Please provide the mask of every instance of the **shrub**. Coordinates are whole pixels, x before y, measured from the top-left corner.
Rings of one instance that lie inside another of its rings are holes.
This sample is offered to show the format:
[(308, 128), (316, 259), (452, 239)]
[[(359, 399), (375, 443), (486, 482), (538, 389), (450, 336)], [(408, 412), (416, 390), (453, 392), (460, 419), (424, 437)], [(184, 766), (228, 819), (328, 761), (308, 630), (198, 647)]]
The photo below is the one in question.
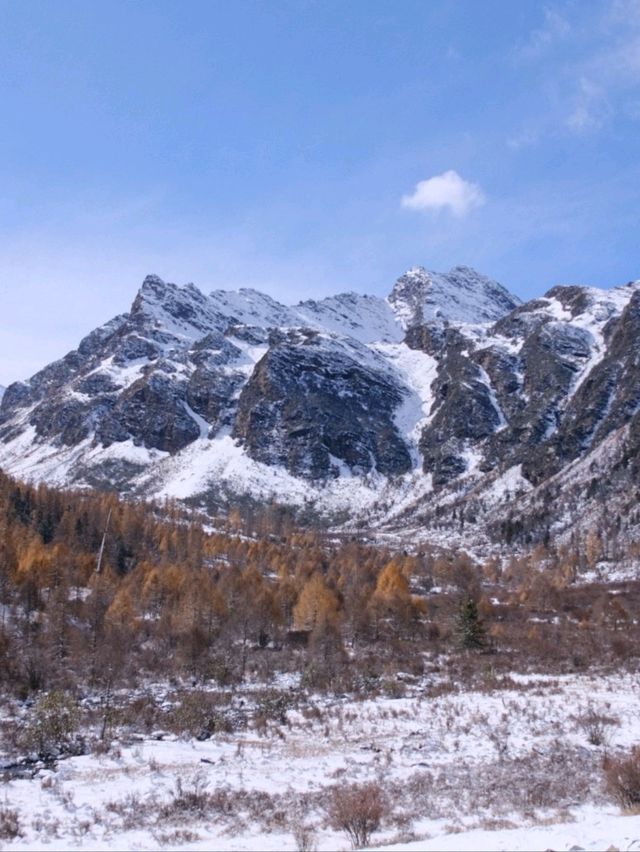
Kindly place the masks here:
[(198, 842), (201, 838), (199, 834), (189, 829), (175, 829), (168, 832), (159, 832), (155, 830), (151, 832), (153, 837), (160, 846), (175, 849), (179, 846), (184, 844)]
[(35, 706), (33, 716), (26, 728), (26, 739), (29, 746), (37, 751), (39, 755), (49, 755), (70, 749), (71, 739), (77, 729), (79, 720), (78, 707), (72, 696), (63, 691), (53, 691), (41, 697)]
[(196, 817), (203, 818), (209, 812), (211, 805), (211, 796), (207, 789), (207, 782), (204, 773), (198, 772), (191, 780), (190, 788), (184, 788), (181, 777), (177, 778), (173, 795), (171, 800), (160, 808), (160, 817), (166, 820), (170, 819)]
[(316, 833), (312, 826), (304, 820), (301, 816), (297, 815), (291, 822), (291, 830), (296, 847), (297, 852), (315, 852), (317, 846)]
[(18, 810), (5, 805), (0, 805), (0, 839), (10, 841), (22, 835), (21, 827)]
[(628, 756), (619, 758), (608, 758), (604, 763), (606, 786), (608, 791), (623, 809), (636, 809), (640, 807), (640, 747), (636, 746)]
[(148, 804), (144, 804), (138, 793), (130, 793), (120, 800), (113, 800), (106, 803), (106, 811), (119, 817), (121, 821), (121, 829), (125, 831), (137, 830), (145, 827), (151, 814)]
[(383, 681), (380, 686), (385, 696), (394, 699), (399, 699), (405, 697), (406, 693), (406, 687), (404, 683), (396, 678), (390, 678)]
[(585, 713), (578, 719), (578, 723), (587, 736), (587, 740), (591, 745), (596, 746), (606, 745), (608, 741), (608, 735), (607, 726), (616, 725), (616, 720), (599, 712), (590, 706)]
[(220, 696), (199, 691), (181, 694), (179, 701), (169, 714), (167, 720), (170, 729), (177, 734), (193, 736), (200, 740), (206, 739), (218, 732), (231, 732), (233, 725), (222, 708), (215, 705), (220, 703)]
[(287, 721), (287, 712), (294, 704), (293, 696), (289, 692), (274, 689), (266, 690), (266, 691), (259, 696), (256, 712), (256, 719), (261, 717), (266, 721), (273, 721), (281, 725), (285, 725)]
[(380, 785), (374, 782), (363, 784), (352, 784), (338, 787), (333, 790), (329, 806), (329, 816), (332, 827), (345, 832), (349, 839), (354, 849), (369, 845), (371, 835), (380, 828), (381, 823), (388, 811), (387, 803)]

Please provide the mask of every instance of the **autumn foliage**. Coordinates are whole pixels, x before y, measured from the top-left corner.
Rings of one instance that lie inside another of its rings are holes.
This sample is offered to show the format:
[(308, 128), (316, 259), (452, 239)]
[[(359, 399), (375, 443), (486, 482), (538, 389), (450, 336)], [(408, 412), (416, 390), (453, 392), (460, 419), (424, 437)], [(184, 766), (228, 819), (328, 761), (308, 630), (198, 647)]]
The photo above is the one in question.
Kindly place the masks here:
[(0, 686), (22, 696), (44, 690), (141, 685), (151, 680), (172, 678), (232, 685), (253, 677), (267, 682), (276, 672), (297, 672), (310, 689), (356, 690), (384, 683), (394, 695), (399, 691), (396, 673), (423, 674), (425, 662), (442, 654), (473, 671), (487, 670), (477, 657), (492, 654), (490, 668), (512, 670), (516, 662), (572, 670), (593, 661), (633, 660), (640, 654), (639, 629), (632, 616), (640, 604), (640, 582), (628, 581), (616, 588), (579, 582), (581, 570), (588, 570), (606, 543), (591, 535), (585, 542), (510, 554), (506, 559), (491, 554), (483, 565), (462, 552), (424, 549), (410, 554), (364, 543), (353, 536), (330, 536), (320, 530), (299, 529), (281, 508), (266, 504), (262, 510), (213, 519), (168, 502), (161, 505), (122, 500), (108, 493), (63, 491), (19, 483), (0, 473)]
[[(145, 674), (178, 674), (196, 679), (215, 678), (223, 683), (244, 678), (262, 649), (261, 666), (273, 665), (273, 652), (287, 648), (290, 635), (305, 636), (305, 662), (312, 682), (330, 680), (347, 659), (346, 648), (407, 634), (421, 619), (424, 609), (419, 596), (411, 595), (409, 580), (418, 563), (417, 557), (392, 558), (387, 551), (353, 542), (327, 542), (320, 533), (298, 531), (275, 518), (252, 522), (260, 531), (250, 536), (240, 533), (238, 516), (225, 520), (216, 531), (206, 531), (201, 518), (169, 503), (161, 506), (122, 501), (109, 494), (59, 491), (42, 486), (34, 488), (0, 474), (0, 654), (5, 681), (16, 683), (25, 692), (87, 681), (136, 679)], [(98, 557), (103, 537), (106, 545), (98, 572)]]

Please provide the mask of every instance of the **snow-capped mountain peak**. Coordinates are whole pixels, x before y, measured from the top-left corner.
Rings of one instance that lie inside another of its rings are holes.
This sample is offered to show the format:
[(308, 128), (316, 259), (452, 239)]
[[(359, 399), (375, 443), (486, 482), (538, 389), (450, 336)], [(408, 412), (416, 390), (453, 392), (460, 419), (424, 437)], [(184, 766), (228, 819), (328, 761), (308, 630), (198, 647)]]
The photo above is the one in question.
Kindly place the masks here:
[(405, 328), (421, 323), (440, 320), (458, 323), (480, 324), (494, 322), (521, 304), (520, 300), (497, 282), (466, 266), (456, 266), (446, 273), (433, 272), (419, 266), (410, 269), (398, 279), (388, 299), (395, 315)]
[(468, 267), (459, 266), (446, 273), (438, 273), (419, 266), (410, 269), (397, 281), (388, 299), (351, 292), (342, 293), (317, 300), (307, 300), (294, 305), (285, 305), (268, 295), (251, 288), (232, 290), (217, 289), (206, 296), (192, 284), (181, 286), (166, 282), (156, 275), (147, 275), (130, 310), (132, 319), (162, 327), (177, 338), (197, 340), (213, 330), (225, 333), (230, 326), (243, 325), (260, 328), (309, 328), (321, 332), (350, 336), (364, 343), (401, 342), (405, 329), (424, 322), (445, 321), (453, 323), (479, 324), (495, 322), (519, 305), (521, 301), (496, 282)]
[(147, 275), (131, 307), (130, 318), (134, 323), (144, 326), (150, 323), (174, 335), (179, 339), (197, 340), (212, 329), (220, 326), (224, 320), (208, 298), (196, 287), (192, 284), (181, 286), (167, 282), (156, 275)]
[(179, 337), (198, 339), (213, 330), (225, 333), (229, 327), (243, 325), (261, 329), (306, 328), (324, 333), (341, 335), (353, 338), (363, 343), (386, 342), (398, 342), (402, 340), (404, 332), (387, 300), (378, 297), (351, 292), (342, 293), (317, 300), (306, 300), (294, 305), (286, 305), (266, 294), (251, 288), (232, 290), (217, 289), (206, 295), (191, 284), (180, 286), (166, 282), (155, 275), (149, 275), (145, 279), (132, 306), (131, 316), (173, 331)]

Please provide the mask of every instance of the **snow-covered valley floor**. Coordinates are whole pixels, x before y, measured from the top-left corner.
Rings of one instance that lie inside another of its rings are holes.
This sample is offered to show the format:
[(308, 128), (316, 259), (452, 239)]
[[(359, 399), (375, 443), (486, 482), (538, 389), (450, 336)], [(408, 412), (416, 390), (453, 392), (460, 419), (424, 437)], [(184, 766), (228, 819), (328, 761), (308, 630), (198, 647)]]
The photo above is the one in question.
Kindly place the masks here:
[(5, 849), (134, 849), (167, 848), (239, 850), (350, 849), (348, 836), (331, 825), (331, 801), (351, 784), (374, 783), (385, 801), (383, 820), (369, 844), (386, 849), (640, 849), (640, 814), (624, 814), (605, 791), (603, 765), (607, 755), (627, 754), (640, 740), (640, 675), (627, 672), (618, 674), (534, 675), (486, 679), (486, 688), (459, 690), (436, 680), (398, 683), (397, 696), (358, 700), (343, 696), (329, 699), (311, 695), (268, 718), (254, 713), (256, 691), (233, 695), (233, 705), (246, 715), (249, 723), (235, 731), (215, 733), (208, 739), (186, 738), (164, 731), (116, 736), (106, 749), (58, 761), (55, 768), (40, 768), (33, 777), (17, 778), (7, 772), (0, 791), (0, 842)]

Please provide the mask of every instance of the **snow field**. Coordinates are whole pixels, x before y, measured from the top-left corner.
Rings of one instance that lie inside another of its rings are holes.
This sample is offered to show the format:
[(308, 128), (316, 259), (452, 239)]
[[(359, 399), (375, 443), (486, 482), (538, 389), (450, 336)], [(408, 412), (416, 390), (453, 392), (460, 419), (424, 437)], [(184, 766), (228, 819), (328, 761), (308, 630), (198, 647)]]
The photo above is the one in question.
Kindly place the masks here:
[[(269, 723), (200, 741), (168, 734), (120, 738), (106, 754), (92, 754), (59, 761), (57, 771), (41, 770), (35, 778), (5, 781), (2, 792), (3, 807), (18, 810), (23, 836), (4, 842), (4, 849), (82, 848), (87, 849), (155, 848), (216, 849), (296, 849), (292, 826), (300, 819), (309, 827), (319, 850), (349, 848), (347, 837), (330, 827), (326, 806), (332, 789), (343, 784), (377, 782), (389, 803), (388, 814), (372, 841), (389, 849), (511, 849), (630, 848), (640, 835), (640, 816), (623, 816), (604, 794), (601, 765), (604, 754), (628, 749), (640, 740), (639, 698), (640, 679), (635, 673), (614, 676), (510, 677), (490, 691), (466, 690), (442, 680), (421, 681), (393, 690), (405, 697), (365, 699), (311, 697), (287, 712), (286, 724)], [(604, 738), (597, 746), (589, 743), (589, 718), (595, 715), (600, 720)]]

